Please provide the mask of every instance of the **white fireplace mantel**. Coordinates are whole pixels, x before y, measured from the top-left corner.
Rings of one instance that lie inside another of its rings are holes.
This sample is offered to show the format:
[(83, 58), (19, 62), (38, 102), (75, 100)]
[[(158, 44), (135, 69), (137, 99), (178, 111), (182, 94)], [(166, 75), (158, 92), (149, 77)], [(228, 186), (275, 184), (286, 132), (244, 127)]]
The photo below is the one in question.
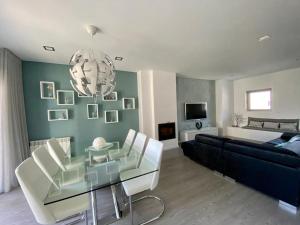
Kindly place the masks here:
[(177, 114), (176, 86), (176, 72), (168, 72), (160, 71), (148, 70), (146, 71), (139, 71), (137, 76), (138, 76), (139, 117), (139, 125), (140, 131), (153, 138), (158, 139), (158, 124), (162, 123), (175, 122), (176, 124), (176, 138), (163, 141), (164, 143), (164, 149), (170, 149), (178, 147)]

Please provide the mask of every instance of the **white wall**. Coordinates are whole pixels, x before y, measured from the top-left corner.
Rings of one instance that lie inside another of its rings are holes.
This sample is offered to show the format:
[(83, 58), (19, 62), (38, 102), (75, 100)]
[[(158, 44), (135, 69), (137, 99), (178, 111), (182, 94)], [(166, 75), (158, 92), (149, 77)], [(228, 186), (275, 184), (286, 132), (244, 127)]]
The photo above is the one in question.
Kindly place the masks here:
[(157, 71), (138, 71), (138, 83), (139, 105), (139, 121), (140, 131), (153, 138), (158, 139), (158, 124), (163, 123), (172, 122), (176, 122), (176, 138), (174, 139), (164, 141), (164, 149), (169, 149), (178, 147), (177, 122), (177, 111), (176, 88), (176, 74), (171, 72)]
[[(237, 80), (234, 81), (234, 113), (241, 113), (245, 117), (280, 118), (293, 119), (295, 118), (300, 119), (300, 68), (297, 69), (286, 70), (278, 72), (255, 77), (253, 77)], [(260, 89), (264, 89), (267, 88), (272, 88), (272, 111), (247, 111), (246, 106), (246, 91), (251, 90)]]
[(155, 128), (153, 125), (155, 122), (154, 118), (153, 97), (153, 71), (140, 71), (137, 73), (138, 89), (138, 96), (139, 124), (139, 130), (144, 133), (148, 136), (152, 138), (155, 138)]
[(217, 80), (216, 83), (216, 122), (217, 126), (219, 129), (219, 134), (224, 135), (225, 135), (226, 130), (225, 128), (232, 125), (232, 117), (234, 105), (234, 101), (233, 82), (232, 80)]

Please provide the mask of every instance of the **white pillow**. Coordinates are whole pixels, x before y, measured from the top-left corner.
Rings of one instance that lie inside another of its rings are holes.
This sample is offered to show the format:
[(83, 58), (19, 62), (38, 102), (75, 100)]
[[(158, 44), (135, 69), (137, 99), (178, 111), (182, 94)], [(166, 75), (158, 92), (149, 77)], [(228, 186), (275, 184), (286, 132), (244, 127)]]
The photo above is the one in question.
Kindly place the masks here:
[(274, 129), (278, 129), (279, 127), (279, 123), (273, 122), (264, 122), (264, 128)]
[(285, 130), (293, 131), (297, 131), (297, 123), (280, 123), (280, 129)]
[(262, 126), (263, 122), (257, 121), (250, 121), (249, 124), (250, 127), (262, 128)]

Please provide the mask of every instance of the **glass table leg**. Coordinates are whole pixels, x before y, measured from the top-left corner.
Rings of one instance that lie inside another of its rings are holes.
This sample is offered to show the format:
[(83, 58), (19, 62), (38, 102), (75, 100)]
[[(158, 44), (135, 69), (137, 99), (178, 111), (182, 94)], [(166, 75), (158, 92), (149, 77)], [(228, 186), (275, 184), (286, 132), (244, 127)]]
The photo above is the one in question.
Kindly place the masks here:
[(119, 219), (120, 219), (120, 211), (119, 209), (117, 200), (116, 195), (116, 189), (115, 185), (112, 185), (111, 188), (113, 200), (115, 210), (116, 218)]
[(91, 191), (93, 192), (90, 192), (91, 203), (92, 211), (92, 217), (93, 225), (98, 225), (97, 209), (97, 202), (96, 195), (96, 191)]
[(116, 197), (116, 191), (115, 186), (111, 186), (112, 193), (113, 197), (113, 201), (115, 209), (115, 213), (112, 215), (108, 215), (102, 218), (98, 219), (97, 210), (97, 205), (96, 190), (90, 192), (91, 205), (92, 215), (92, 225), (99, 225), (110, 224), (115, 222), (120, 219), (120, 214)]

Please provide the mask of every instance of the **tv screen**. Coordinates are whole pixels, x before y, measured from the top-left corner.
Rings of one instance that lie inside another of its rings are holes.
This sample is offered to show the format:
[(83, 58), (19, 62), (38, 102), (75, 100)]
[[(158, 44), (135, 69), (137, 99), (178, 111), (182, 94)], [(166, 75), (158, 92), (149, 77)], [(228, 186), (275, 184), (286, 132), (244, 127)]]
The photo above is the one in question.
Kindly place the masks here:
[(185, 106), (185, 116), (186, 120), (200, 119), (207, 118), (207, 103), (186, 103)]

